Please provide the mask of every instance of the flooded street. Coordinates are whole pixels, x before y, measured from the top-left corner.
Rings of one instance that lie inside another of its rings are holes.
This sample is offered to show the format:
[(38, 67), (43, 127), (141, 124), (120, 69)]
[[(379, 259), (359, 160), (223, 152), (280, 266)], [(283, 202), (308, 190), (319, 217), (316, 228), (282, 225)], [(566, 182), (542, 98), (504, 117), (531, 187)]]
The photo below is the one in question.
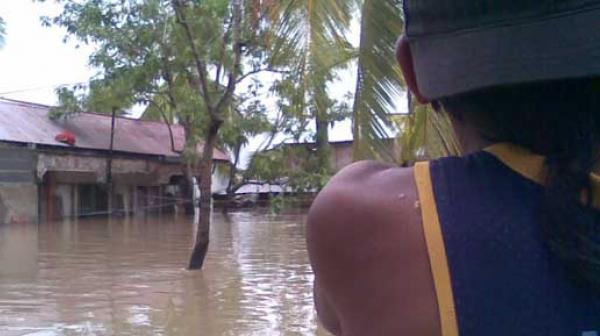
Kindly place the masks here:
[(192, 219), (168, 216), (125, 219), (90, 219), (33, 225), (18, 225), (0, 226), (0, 336), (22, 335), (41, 336), (79, 335), (326, 335), (316, 327), (316, 316), (312, 304), (311, 282), (312, 278), (304, 244), (304, 215), (292, 214), (275, 216), (255, 213), (216, 213), (213, 218), (210, 249), (203, 272), (190, 272), (185, 270), (193, 239)]

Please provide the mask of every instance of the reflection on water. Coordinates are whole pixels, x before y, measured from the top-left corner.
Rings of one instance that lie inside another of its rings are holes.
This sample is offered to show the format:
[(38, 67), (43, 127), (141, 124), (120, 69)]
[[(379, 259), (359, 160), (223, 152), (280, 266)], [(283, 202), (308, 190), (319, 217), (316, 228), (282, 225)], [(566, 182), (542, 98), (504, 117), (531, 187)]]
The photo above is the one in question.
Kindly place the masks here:
[(213, 220), (211, 246), (204, 271), (190, 273), (184, 269), (191, 248), (193, 227), (189, 218), (155, 217), (116, 220), (96, 219), (34, 225), (0, 226), (0, 336), (27, 335), (33, 336), (81, 335), (326, 335), (316, 327), (316, 315), (312, 307), (311, 276), (304, 245), (303, 229), (304, 215), (269, 216), (264, 214), (234, 213), (227, 215), (216, 213)]

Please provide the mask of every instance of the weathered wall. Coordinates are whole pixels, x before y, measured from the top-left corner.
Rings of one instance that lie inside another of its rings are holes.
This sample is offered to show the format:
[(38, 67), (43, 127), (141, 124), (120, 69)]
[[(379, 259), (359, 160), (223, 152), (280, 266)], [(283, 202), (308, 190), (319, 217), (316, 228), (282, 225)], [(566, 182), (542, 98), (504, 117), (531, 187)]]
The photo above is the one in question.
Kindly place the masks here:
[(34, 177), (35, 157), (34, 152), (25, 147), (2, 147), (0, 150), (0, 223), (33, 222), (37, 221), (38, 209), (37, 203), (38, 195)]
[[(41, 181), (43, 177), (48, 171), (59, 172), (67, 172), (64, 177), (58, 176), (60, 183), (105, 183), (107, 174), (107, 159), (102, 157), (98, 157), (67, 154), (55, 154), (41, 153), (38, 157), (36, 171), (37, 178)], [(181, 175), (181, 169), (179, 165), (175, 164), (165, 164), (160, 162), (138, 159), (132, 159), (114, 158), (112, 166), (112, 172), (115, 183), (122, 183), (132, 185), (155, 185), (168, 184), (172, 175)], [(94, 174), (90, 177), (86, 177), (88, 174)], [(69, 177), (73, 179), (69, 182)]]
[(226, 193), (227, 188), (229, 183), (229, 175), (228, 164), (224, 163), (215, 163), (213, 172), (212, 177), (212, 194), (219, 194)]
[[(43, 220), (51, 220), (73, 215), (79, 215), (89, 210), (83, 203), (89, 205), (93, 203), (87, 202), (81, 189), (77, 191), (77, 186), (102, 185), (106, 183), (107, 173), (107, 158), (95, 156), (91, 152), (81, 153), (49, 152), (38, 153), (35, 165), (35, 180), (40, 181), (41, 195), (41, 205), (40, 209)], [(163, 187), (170, 184), (173, 176), (180, 176), (182, 173), (180, 164), (137, 158), (127, 158), (117, 157), (112, 160), (112, 171), (114, 191), (112, 200), (113, 210), (122, 211), (126, 213), (146, 211), (148, 209), (160, 211), (164, 203), (173, 202), (164, 200)], [(215, 169), (213, 176), (213, 190), (218, 191), (225, 190), (228, 182), (228, 176), (223, 169)], [(92, 211), (102, 212), (107, 210), (103, 208)]]
[(20, 183), (16, 184), (10, 184), (2, 183), (0, 186), (0, 223), (17, 223), (36, 222), (38, 217), (38, 190), (36, 185)]
[(334, 172), (338, 172), (353, 162), (353, 154), (352, 143), (342, 143), (338, 145), (334, 144), (332, 147), (331, 164)]

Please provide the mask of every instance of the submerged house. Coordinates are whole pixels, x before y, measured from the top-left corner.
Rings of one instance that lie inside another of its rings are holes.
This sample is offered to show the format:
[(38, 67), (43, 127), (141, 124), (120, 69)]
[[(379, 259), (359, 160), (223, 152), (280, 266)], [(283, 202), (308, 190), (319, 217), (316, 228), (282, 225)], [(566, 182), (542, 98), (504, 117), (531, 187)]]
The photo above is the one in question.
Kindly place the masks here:
[[(4, 99), (0, 99), (0, 223), (45, 220), (101, 214), (116, 211), (126, 214), (133, 214), (151, 211), (177, 211), (187, 200), (181, 196), (180, 186), (183, 179), (181, 155), (184, 145), (184, 130), (175, 124), (170, 127), (163, 123), (119, 117), (115, 119), (113, 150), (110, 150), (111, 116), (83, 112), (63, 120), (53, 120), (49, 118), (50, 107), (42, 105)], [(213, 172), (213, 192), (219, 192), (227, 186), (228, 176), (221, 167), (229, 166), (229, 156), (215, 148), (213, 159), (216, 168)], [(112, 188), (106, 187), (109, 174), (112, 180)]]

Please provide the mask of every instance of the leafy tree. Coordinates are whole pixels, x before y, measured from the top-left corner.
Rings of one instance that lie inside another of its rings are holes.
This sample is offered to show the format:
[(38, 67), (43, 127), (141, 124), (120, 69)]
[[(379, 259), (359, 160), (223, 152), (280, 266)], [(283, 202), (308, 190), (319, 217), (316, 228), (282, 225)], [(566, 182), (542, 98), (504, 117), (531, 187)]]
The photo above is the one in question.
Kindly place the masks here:
[(271, 150), (256, 153), (252, 158), (248, 168), (245, 172), (245, 178), (248, 180), (254, 180), (264, 183), (278, 185), (296, 192), (315, 192), (321, 190), (325, 185), (331, 176), (331, 172), (321, 165), (320, 158), (314, 155), (312, 149), (306, 146), (291, 146), (281, 145)]
[[(203, 1), (181, 0), (143, 0), (137, 1), (57, 0), (65, 7), (60, 15), (42, 20), (45, 24), (62, 26), (67, 29), (68, 36), (97, 47), (90, 59), (90, 64), (99, 70), (98, 75), (92, 79), (83, 94), (65, 90), (59, 95), (64, 112), (73, 112), (83, 108), (100, 112), (108, 112), (117, 108), (121, 110), (138, 103), (147, 104), (154, 114), (159, 114), (169, 125), (176, 122), (183, 126), (186, 141), (183, 155), (185, 162), (184, 172), (190, 187), (193, 176), (199, 177), (201, 194), (200, 205), (200, 221), (194, 250), (190, 262), (190, 269), (201, 269), (208, 246), (210, 218), (212, 157), (222, 130), (240, 114), (235, 102), (239, 82), (250, 76), (273, 67), (269, 51), (269, 26), (264, 24), (269, 2), (256, 0), (215, 0)], [(201, 154), (197, 155), (198, 144), (202, 144)]]
[(242, 147), (248, 145), (252, 137), (270, 130), (276, 126), (268, 121), (266, 108), (259, 100), (254, 100), (246, 106), (236, 108), (231, 117), (232, 119), (224, 128), (221, 137), (222, 146), (228, 148), (230, 153), (233, 155), (233, 160), (230, 165), (229, 176), (229, 183), (227, 187), (228, 198), (232, 200), (234, 191), (245, 181), (237, 181), (237, 168), (240, 162)]

